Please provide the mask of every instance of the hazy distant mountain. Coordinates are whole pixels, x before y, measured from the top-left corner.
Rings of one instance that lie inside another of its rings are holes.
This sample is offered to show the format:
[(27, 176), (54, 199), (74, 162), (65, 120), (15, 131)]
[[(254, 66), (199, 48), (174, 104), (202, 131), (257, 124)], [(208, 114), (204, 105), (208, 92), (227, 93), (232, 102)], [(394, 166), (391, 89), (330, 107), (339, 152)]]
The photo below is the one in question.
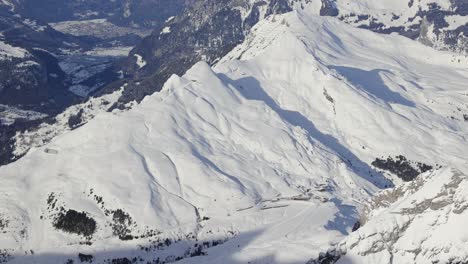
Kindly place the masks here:
[(93, 0), (71, 0), (67, 1), (57, 0), (8, 0), (8, 2), (3, 1), (11, 5), (13, 10), (22, 16), (48, 23), (76, 20), (86, 20), (104, 18), (118, 25), (125, 26), (153, 28), (161, 24), (169, 17), (177, 14), (187, 5), (195, 0), (115, 0), (111, 1)]

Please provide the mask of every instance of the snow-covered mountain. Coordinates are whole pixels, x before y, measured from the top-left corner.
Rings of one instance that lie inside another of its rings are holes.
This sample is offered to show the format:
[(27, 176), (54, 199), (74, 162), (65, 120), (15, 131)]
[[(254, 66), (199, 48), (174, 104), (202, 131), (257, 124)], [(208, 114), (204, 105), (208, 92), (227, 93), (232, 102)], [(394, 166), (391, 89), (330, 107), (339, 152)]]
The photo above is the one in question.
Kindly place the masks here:
[[(466, 247), (465, 232), (461, 226), (464, 204), (468, 197), (463, 190), (467, 171), (468, 91), (468, 59), (457, 53), (439, 51), (402, 36), (380, 34), (351, 26), (337, 19), (318, 16), (321, 6), (312, 3), (296, 11), (267, 17), (252, 28), (246, 39), (211, 67), (205, 62), (196, 63), (184, 76), (171, 76), (161, 91), (145, 98), (128, 111), (115, 110), (101, 113), (87, 123), (59, 135), (46, 145), (37, 144), (25, 157), (0, 169), (0, 261), (11, 263), (172, 263), (304, 263), (335, 246), (343, 249), (339, 261), (358, 259), (363, 263), (376, 263), (392, 253), (402, 263), (413, 263), (417, 260), (464, 260), (467, 256), (465, 251), (450, 251), (440, 258), (430, 257), (450, 246), (450, 242), (433, 239), (420, 246), (425, 237), (411, 234), (433, 231), (446, 232), (446, 228), (457, 226), (457, 248)], [(378, 195), (368, 207), (374, 210), (365, 214), (360, 213), (372, 196), (423, 171), (424, 175), (391, 191)], [(387, 232), (400, 223), (408, 223), (410, 229), (397, 229), (397, 237), (387, 238)], [(359, 220), (364, 226), (343, 241)], [(399, 250), (398, 243), (413, 245), (405, 251)], [(143, 65), (147, 57), (135, 58)], [(404, 212), (401, 218), (393, 212)], [(426, 219), (420, 225), (417, 217)]]
[[(408, 0), (384, 1), (312, 0), (266, 0), (214, 1), (196, 1), (184, 13), (168, 20), (140, 43), (129, 55), (126, 61), (113, 69), (114, 76), (124, 76), (128, 84), (116, 106), (122, 108), (124, 104), (135, 100), (140, 102), (144, 97), (160, 90), (167, 79), (173, 74), (183, 74), (199, 60), (204, 60), (211, 65), (224, 56), (236, 45), (243, 42), (251, 27), (266, 16), (312, 7), (320, 16), (333, 16), (353, 26), (387, 34), (394, 33), (405, 36), (441, 50), (449, 50), (466, 55), (468, 42), (466, 38), (468, 28), (467, 7), (465, 1), (453, 0), (428, 0), (418, 1)], [(114, 91), (116, 85), (104, 86), (102, 93)]]
[(360, 1), (338, 0), (322, 0), (323, 4), (320, 12), (321, 15), (336, 16), (347, 23), (358, 27), (372, 30), (381, 33), (397, 33), (418, 40), (427, 45), (432, 46), (438, 49), (451, 50), (457, 52), (466, 54), (468, 51), (468, 2), (464, 0), (396, 0), (378, 1), (366, 0)]
[[(129, 102), (135, 101), (140, 102), (144, 97), (160, 90), (172, 74), (182, 75), (198, 61), (203, 60), (211, 65), (223, 57), (238, 44), (243, 42), (253, 26), (266, 16), (288, 12), (296, 9), (313, 8), (315, 13), (324, 16), (334, 16), (351, 25), (368, 29), (381, 33), (395, 32), (439, 49), (449, 49), (463, 54), (466, 49), (466, 5), (463, 1), (435, 0), (413, 1), (404, 0), (386, 1), (278, 0), (271, 1), (249, 0), (227, 1), (168, 1), (156, 0), (126, 1), (49, 1), (43, 2), (34, 0), (8, 1), (4, 0), (0, 5), (32, 19), (23, 19), (36, 28), (42, 28), (42, 24), (34, 19), (50, 22), (55, 29), (87, 40), (93, 49), (80, 49), (58, 57), (61, 72), (65, 74), (66, 88), (63, 93), (76, 95), (86, 99), (89, 95), (97, 96), (114, 93), (126, 84), (117, 103), (112, 108), (126, 109)], [(126, 56), (130, 50), (141, 37), (147, 35), (150, 27), (155, 27), (154, 32), (133, 49), (125, 60), (116, 62), (120, 56)], [(65, 107), (75, 101), (53, 98), (43, 104), (58, 103)], [(64, 45), (60, 50), (70, 51), (76, 43), (72, 41), (58, 41)], [(0, 163), (6, 163), (15, 158), (12, 153), (7, 151), (4, 158), (0, 158)], [(17, 98), (23, 98), (21, 91), (13, 90)], [(28, 130), (37, 130), (37, 126), (30, 126)], [(47, 126), (53, 120), (47, 120), (43, 126)], [(126, 19), (124, 13), (129, 15)]]

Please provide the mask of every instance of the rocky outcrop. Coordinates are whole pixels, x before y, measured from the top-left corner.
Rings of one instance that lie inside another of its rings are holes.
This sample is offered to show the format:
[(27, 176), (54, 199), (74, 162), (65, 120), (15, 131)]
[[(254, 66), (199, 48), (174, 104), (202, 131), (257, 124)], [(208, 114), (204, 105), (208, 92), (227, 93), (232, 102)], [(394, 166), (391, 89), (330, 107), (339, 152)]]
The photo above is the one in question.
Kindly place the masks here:
[(459, 228), (461, 223), (468, 218), (468, 177), (463, 173), (455, 169), (446, 168), (423, 174), (414, 181), (384, 192), (374, 197), (363, 215), (364, 226), (352, 234), (335, 249), (340, 252), (342, 256), (337, 263), (466, 263), (468, 257), (466, 237), (467, 232)]

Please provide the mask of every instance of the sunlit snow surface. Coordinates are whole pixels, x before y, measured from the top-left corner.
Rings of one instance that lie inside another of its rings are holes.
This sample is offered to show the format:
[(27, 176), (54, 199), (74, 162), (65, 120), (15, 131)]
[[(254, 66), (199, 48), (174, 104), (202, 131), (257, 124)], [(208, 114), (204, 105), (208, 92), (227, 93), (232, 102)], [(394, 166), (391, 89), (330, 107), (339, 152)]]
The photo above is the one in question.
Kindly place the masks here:
[[(117, 257), (140, 257), (145, 260), (166, 259), (170, 256), (184, 256), (180, 263), (303, 263), (342, 240), (359, 217), (358, 210), (370, 196), (391, 183), (369, 165), (376, 157), (401, 154), (413, 160), (455, 168), (466, 174), (468, 122), (463, 121), (463, 114), (468, 112), (468, 64), (466, 58), (437, 51), (400, 36), (379, 35), (352, 27), (333, 19), (320, 18), (305, 12), (272, 17), (258, 24), (248, 39), (212, 68), (201, 61), (182, 77), (172, 76), (161, 92), (148, 97), (139, 105), (127, 112), (102, 113), (82, 127), (59, 136), (46, 146), (31, 150), (23, 159), (0, 169), (0, 215), (6, 224), (0, 237), (0, 249), (8, 250), (12, 263), (55, 263), (77, 258), (78, 253), (92, 254), (98, 263)], [(55, 194), (58, 206), (85, 212), (97, 222), (97, 230), (86, 246), (84, 237), (55, 230), (52, 224), (55, 211), (48, 209), (47, 201), (51, 193)], [(154, 237), (122, 241), (111, 232), (112, 216), (107, 216), (105, 210), (122, 209), (133, 218), (132, 235), (140, 237), (149, 229), (160, 231), (159, 237), (179, 241), (159, 250), (142, 251), (139, 246), (150, 246)], [(189, 246), (211, 240), (228, 241), (205, 250), (206, 255), (191, 258), (184, 255)], [(105, 207), (95, 201), (94, 195), (102, 197)]]

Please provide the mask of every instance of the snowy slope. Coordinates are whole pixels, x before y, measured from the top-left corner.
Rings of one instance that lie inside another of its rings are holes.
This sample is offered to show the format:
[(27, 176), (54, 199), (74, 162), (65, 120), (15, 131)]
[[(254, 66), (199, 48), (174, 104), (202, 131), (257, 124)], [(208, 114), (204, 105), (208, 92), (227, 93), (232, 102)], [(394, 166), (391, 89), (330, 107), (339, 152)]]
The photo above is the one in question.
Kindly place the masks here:
[(33, 149), (21, 160), (0, 168), (0, 229), (5, 235), (0, 237), (0, 256), (11, 263), (63, 263), (92, 255), (95, 262), (100, 263), (124, 257), (147, 261), (194, 263), (303, 263), (340, 241), (348, 233), (359, 218), (358, 210), (372, 194), (393, 184), (380, 171), (369, 164), (377, 157), (403, 155), (409, 159), (435, 165), (449, 166), (466, 173), (466, 133), (468, 126), (463, 117), (468, 111), (468, 96), (464, 86), (468, 81), (468, 61), (455, 54), (437, 51), (400, 36), (381, 35), (349, 26), (337, 20), (317, 17), (307, 12), (295, 12), (280, 16), (273, 16), (257, 25), (248, 39), (212, 68), (201, 61), (182, 77), (172, 76), (161, 92), (145, 98), (141, 104), (126, 112), (101, 113), (85, 125), (56, 137), (46, 146)]
[[(350, 171), (340, 159), (308, 141), (306, 133), (286, 123), (274, 112), (261, 103), (247, 100), (219, 80), (206, 64), (199, 64), (182, 79), (176, 77), (171, 79), (162, 94), (148, 98), (132, 111), (117, 115), (111, 113), (99, 116), (86, 125), (55, 140), (44, 149), (38, 149), (17, 163), (4, 167), (1, 173), (4, 186), (11, 186), (2, 194), (2, 207), (12, 210), (2, 213), (10, 223), (12, 248), (33, 249), (36, 255), (49, 253), (60, 245), (70, 244), (68, 251), (74, 252), (83, 238), (64, 234), (53, 229), (50, 223), (54, 213), (47, 210), (47, 200), (52, 192), (63, 207), (87, 212), (97, 220), (98, 230), (93, 236), (91, 252), (103, 250), (108, 243), (118, 247), (149, 243), (147, 239), (121, 243), (106, 226), (113, 218), (106, 217), (99, 205), (89, 195), (90, 191), (104, 198), (106, 209), (113, 210), (121, 208), (130, 214), (137, 226), (131, 228), (134, 236), (144, 234), (148, 228), (163, 231), (162, 237), (193, 233), (200, 240), (213, 236), (217, 239), (225, 239), (232, 232), (257, 232), (268, 227), (272, 229), (266, 242), (265, 253), (273, 253), (278, 246), (284, 243), (282, 234), (276, 234), (275, 228), (289, 234), (288, 240), (305, 239), (299, 258), (307, 259), (310, 244), (317, 239), (303, 234), (304, 230), (311, 229), (324, 235), (317, 248), (323, 243), (336, 242), (341, 235), (338, 231), (326, 231), (327, 223), (333, 227), (334, 214), (340, 212), (335, 203), (354, 203), (349, 197), (364, 198), (363, 189), (372, 192), (376, 188)], [(298, 229), (285, 221), (293, 221), (295, 215), (302, 220), (315, 214), (319, 210), (324, 217), (313, 223), (305, 223)], [(23, 238), (14, 225), (19, 218), (28, 228)], [(36, 209), (22, 207), (40, 201)], [(112, 137), (100, 132), (104, 129), (112, 132)], [(353, 224), (351, 219), (341, 219), (348, 225)], [(324, 193), (307, 191), (323, 188)], [(342, 177), (331, 177), (330, 170)], [(347, 228), (338, 221), (336, 228)], [(30, 168), (39, 165), (31, 176)], [(200, 222), (205, 216), (211, 218), (204, 223)], [(20, 199), (22, 205), (11, 207)], [(166, 253), (152, 252), (153, 257)], [(211, 84), (211, 89), (206, 90), (204, 84)], [(277, 245), (270, 245), (272, 236)], [(354, 209), (342, 206), (351, 213)], [(43, 221), (27, 220), (39, 219), (42, 214)], [(82, 250), (89, 251), (89, 247), (83, 246)], [(294, 244), (291, 248), (297, 250)]]
[[(365, 30), (354, 29), (335, 20), (325, 20), (299, 13), (291, 19), (275, 18), (260, 23), (259, 27), (253, 30), (252, 37), (228, 55), (223, 62), (217, 65), (216, 70), (224, 73), (238, 87), (242, 87), (247, 97), (264, 100), (293, 123), (315, 133), (319, 141), (327, 141), (326, 134), (334, 137), (341, 145), (328, 143), (335, 150), (343, 149), (343, 154), (348, 149), (367, 164), (377, 157), (403, 155), (411, 159), (431, 164), (448, 165), (462, 168), (466, 166), (464, 150), (468, 125), (463, 116), (468, 112), (466, 85), (467, 81), (467, 58), (455, 54), (439, 52), (400, 36), (379, 35)], [(312, 120), (314, 124), (306, 124), (289, 112), (297, 112)], [(229, 61), (238, 57), (241, 61)], [(270, 62), (274, 58), (276, 63)]]

